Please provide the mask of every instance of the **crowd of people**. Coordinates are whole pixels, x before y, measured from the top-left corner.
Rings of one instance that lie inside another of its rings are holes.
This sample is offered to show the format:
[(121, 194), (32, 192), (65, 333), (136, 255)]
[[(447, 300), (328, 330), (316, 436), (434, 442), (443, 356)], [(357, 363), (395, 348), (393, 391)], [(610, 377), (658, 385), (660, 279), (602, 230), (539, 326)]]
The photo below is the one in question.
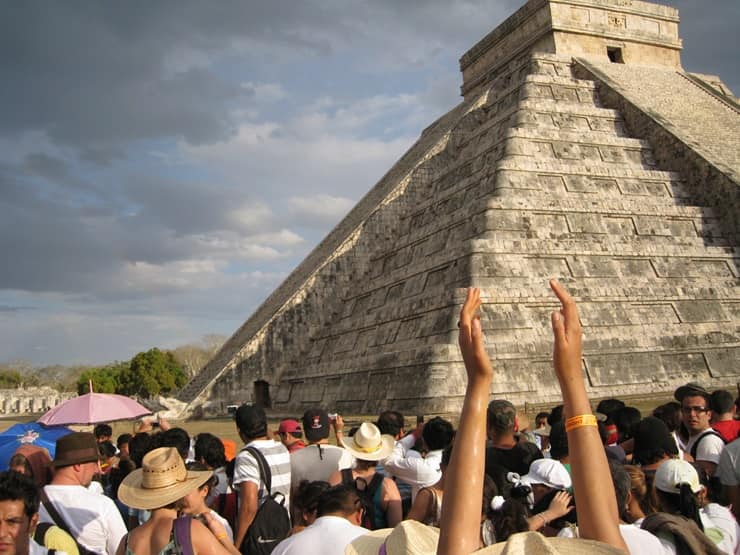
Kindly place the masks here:
[(58, 440), (53, 461), (41, 448), (22, 447), (12, 459), (9, 471), (0, 473), (0, 552), (39, 555), (47, 553), (130, 555), (210, 553), (296, 555), (370, 554), (374, 555), (500, 553), (740, 554), (740, 420), (736, 418), (739, 401), (726, 390), (710, 392), (695, 382), (677, 388), (674, 401), (655, 407), (647, 417), (617, 398), (602, 400), (593, 408), (587, 396), (581, 369), (581, 330), (575, 302), (555, 280), (550, 284), (562, 307), (552, 315), (554, 369), (562, 392), (562, 404), (529, 419), (506, 399), (488, 399), (495, 373), (485, 350), (480, 318), (480, 290), (470, 288), (460, 314), (460, 348), (469, 378), (457, 429), (443, 417), (421, 418), (408, 430), (403, 414), (390, 409), (346, 432), (342, 417), (319, 408), (306, 411), (300, 419), (285, 419), (271, 432), (264, 409), (245, 403), (235, 411), (235, 426), (244, 445), (239, 451), (209, 432), (192, 437), (162, 420), (160, 429), (121, 435), (113, 445), (110, 425), (97, 426), (94, 433), (74, 432)]

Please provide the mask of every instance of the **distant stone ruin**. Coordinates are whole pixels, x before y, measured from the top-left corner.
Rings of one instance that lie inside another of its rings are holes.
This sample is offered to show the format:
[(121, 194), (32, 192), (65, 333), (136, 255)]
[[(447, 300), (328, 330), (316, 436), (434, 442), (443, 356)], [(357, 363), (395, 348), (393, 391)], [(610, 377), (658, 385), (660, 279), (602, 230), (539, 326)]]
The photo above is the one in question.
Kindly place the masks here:
[(420, 138), (223, 346), (219, 352), (177, 396), (190, 408), (225, 414), (227, 405), (251, 401), (294, 416), (316, 403), (344, 413), (371, 414), (390, 407), (409, 413), (446, 413), (460, 409), (466, 376), (456, 341), (458, 311), (468, 285), (484, 288), (483, 324), (496, 373), (491, 392), (516, 402), (557, 403), (561, 397), (551, 369), (549, 313), (557, 307), (546, 280), (557, 276), (579, 300), (584, 330), (583, 372), (592, 397), (668, 391), (691, 379), (712, 387), (734, 384), (740, 375), (740, 106), (719, 77), (688, 73), (681, 67), (677, 9), (633, 0), (531, 0), (461, 57), (463, 102), (423, 131)]
[(60, 392), (48, 386), (41, 387), (31, 387), (20, 389), (0, 389), (0, 415), (15, 415), (38, 414), (43, 413), (72, 397), (77, 395), (73, 392)]

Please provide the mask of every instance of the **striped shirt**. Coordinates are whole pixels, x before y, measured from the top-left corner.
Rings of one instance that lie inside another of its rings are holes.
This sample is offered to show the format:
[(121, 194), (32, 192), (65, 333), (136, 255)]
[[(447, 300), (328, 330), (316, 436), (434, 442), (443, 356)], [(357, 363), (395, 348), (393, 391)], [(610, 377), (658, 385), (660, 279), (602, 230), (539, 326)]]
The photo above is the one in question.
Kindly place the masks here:
[[(281, 492), (285, 497), (285, 505), (286, 511), (290, 505), (291, 467), (291, 462), (289, 453), (282, 443), (272, 440), (254, 440), (244, 447), (255, 447), (263, 454), (270, 468), (271, 474), (271, 493)], [(249, 452), (242, 450), (237, 455), (235, 464), (233, 481), (234, 489), (238, 491), (237, 485), (248, 480), (258, 485), (258, 507), (266, 500), (266, 490), (265, 485), (261, 478), (258, 464), (256, 460)]]

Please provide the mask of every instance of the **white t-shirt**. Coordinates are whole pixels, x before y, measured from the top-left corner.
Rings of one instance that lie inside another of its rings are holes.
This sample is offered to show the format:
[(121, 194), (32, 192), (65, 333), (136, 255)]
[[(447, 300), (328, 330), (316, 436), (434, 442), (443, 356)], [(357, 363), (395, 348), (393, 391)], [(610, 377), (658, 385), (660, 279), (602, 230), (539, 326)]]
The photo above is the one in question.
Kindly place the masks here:
[(740, 529), (737, 522), (730, 510), (725, 507), (715, 503), (709, 503), (700, 510), (700, 515), (704, 529), (705, 534), (716, 544), (718, 548), (730, 554), (736, 554), (740, 553), (740, 546), (738, 542), (740, 535)]
[(719, 464), (720, 456), (725, 446), (724, 441), (718, 436), (711, 432), (704, 431), (690, 437), (685, 450), (687, 453), (691, 453), (692, 448), (697, 439), (702, 438), (697, 448), (695, 460), (711, 462), (715, 464)]
[[(630, 555), (675, 555), (676, 551), (669, 543), (663, 543), (655, 535), (632, 524), (619, 524), (620, 532), (629, 550)], [(575, 535), (571, 527), (565, 527), (558, 534), (559, 537), (573, 538)]]
[[(289, 507), (290, 499), (291, 469), (290, 455), (282, 443), (267, 439), (269, 440), (255, 440), (246, 445), (256, 448), (261, 452), (270, 468), (271, 476), (271, 493), (281, 493), (285, 498), (285, 508)], [(262, 504), (267, 497), (265, 485), (262, 479), (257, 461), (248, 451), (242, 450), (236, 456), (233, 480), (234, 487), (238, 490), (238, 485), (243, 482), (249, 481), (256, 484), (258, 488), (258, 507)], [(243, 500), (239, 499), (239, 504)]]
[(311, 525), (300, 532), (280, 542), (273, 551), (271, 555), (344, 555), (346, 546), (356, 538), (368, 533), (367, 529), (355, 525), (344, 518), (336, 516), (324, 516), (319, 518)]
[(435, 450), (428, 452), (425, 458), (419, 457), (417, 452), (412, 449), (416, 441), (412, 433), (397, 441), (390, 456), (381, 462), (387, 475), (394, 476), (412, 485), (412, 501), (416, 496), (420, 488), (433, 485), (438, 482), (441, 477), (440, 464), (443, 450)]
[(354, 461), (352, 455), (345, 449), (329, 444), (311, 444), (302, 449), (295, 451), (290, 455), (291, 469), (291, 488), (294, 492), (302, 480), (315, 481), (327, 481), (333, 472), (346, 468), (351, 468)]
[[(54, 507), (68, 527), (73, 537), (86, 548), (96, 553), (114, 555), (122, 538), (126, 534), (127, 530), (119, 511), (114, 502), (106, 496), (90, 492), (86, 487), (71, 485), (47, 485), (44, 489)], [(54, 523), (42, 503), (39, 510), (39, 521)]]

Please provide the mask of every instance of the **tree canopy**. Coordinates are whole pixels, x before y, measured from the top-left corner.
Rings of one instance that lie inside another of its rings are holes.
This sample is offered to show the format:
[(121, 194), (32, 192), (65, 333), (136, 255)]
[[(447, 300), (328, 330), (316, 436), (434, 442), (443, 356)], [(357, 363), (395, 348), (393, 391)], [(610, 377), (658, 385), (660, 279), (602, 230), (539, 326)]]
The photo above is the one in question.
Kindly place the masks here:
[(99, 368), (93, 368), (83, 372), (77, 382), (77, 389), (79, 395), (89, 392), (88, 382), (92, 380), (94, 392), (115, 393), (146, 398), (162, 394), (167, 395), (184, 386), (187, 381), (187, 377), (171, 352), (153, 348), (148, 351), (138, 353), (130, 361), (116, 363)]

